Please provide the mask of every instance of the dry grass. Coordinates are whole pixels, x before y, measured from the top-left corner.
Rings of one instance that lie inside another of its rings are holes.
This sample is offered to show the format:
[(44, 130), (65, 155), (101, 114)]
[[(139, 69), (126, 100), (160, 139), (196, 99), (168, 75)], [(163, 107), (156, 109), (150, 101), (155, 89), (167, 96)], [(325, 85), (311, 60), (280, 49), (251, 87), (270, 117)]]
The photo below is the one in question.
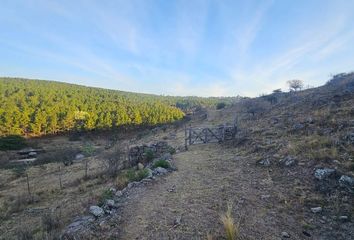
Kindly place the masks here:
[(231, 204), (228, 204), (228, 207), (226, 213), (222, 215), (220, 219), (223, 224), (226, 237), (227, 240), (234, 240), (239, 239), (239, 227), (237, 223), (236, 225), (232, 216), (232, 208)]

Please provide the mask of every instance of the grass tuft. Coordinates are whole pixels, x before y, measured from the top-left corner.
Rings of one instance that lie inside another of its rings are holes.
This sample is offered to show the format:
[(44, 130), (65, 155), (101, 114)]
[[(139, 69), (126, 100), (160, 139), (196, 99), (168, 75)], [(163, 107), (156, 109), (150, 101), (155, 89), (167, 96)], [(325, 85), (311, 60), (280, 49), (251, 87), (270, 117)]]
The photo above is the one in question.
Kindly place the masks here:
[(228, 208), (226, 212), (226, 213), (221, 216), (221, 220), (223, 224), (227, 240), (235, 240), (239, 238), (239, 226), (236, 224), (235, 223), (233, 218), (232, 217), (232, 208), (231, 204), (228, 204)]

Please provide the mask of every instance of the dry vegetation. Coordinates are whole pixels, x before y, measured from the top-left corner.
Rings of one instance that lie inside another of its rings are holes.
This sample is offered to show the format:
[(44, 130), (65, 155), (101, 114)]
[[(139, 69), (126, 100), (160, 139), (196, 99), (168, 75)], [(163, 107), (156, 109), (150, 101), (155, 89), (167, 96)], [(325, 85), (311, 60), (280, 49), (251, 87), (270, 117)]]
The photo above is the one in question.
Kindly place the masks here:
[[(354, 239), (352, 218), (354, 201), (352, 192), (338, 186), (338, 176), (343, 175), (354, 176), (354, 146), (348, 136), (354, 133), (354, 100), (353, 91), (346, 91), (346, 87), (328, 85), (322, 88), (286, 93), (277, 92), (270, 96), (264, 96), (254, 99), (247, 99), (231, 107), (201, 113), (192, 117), (191, 124), (195, 126), (232, 123), (237, 116), (239, 131), (235, 140), (222, 145), (216, 144), (191, 146), (187, 152), (178, 152), (174, 158), (178, 171), (129, 192), (129, 198), (122, 199), (119, 216), (111, 216), (103, 228), (97, 220), (94, 232), (87, 231), (83, 239), (145, 239), (280, 239), (288, 236), (292, 239)], [(25, 168), (0, 169), (0, 189), (1, 223), (0, 232), (6, 232), (0, 238), (9, 239), (54, 238), (74, 217), (86, 213), (88, 205), (102, 202), (110, 196), (109, 187), (123, 188), (131, 181), (140, 179), (147, 173), (130, 169), (119, 171), (124, 163), (124, 150), (132, 144), (145, 144), (164, 139), (177, 149), (183, 149), (184, 127), (176, 125), (152, 131), (144, 130), (120, 136), (112, 143), (109, 133), (96, 136), (84, 136), (85, 141), (69, 142), (66, 137), (55, 137), (37, 140), (38, 144), (54, 154), (47, 163)], [(63, 152), (58, 150), (58, 145), (63, 149), (85, 149), (89, 157), (66, 167), (59, 161)], [(336, 169), (336, 176), (322, 183), (314, 178), (314, 169), (326, 167)], [(1, 155), (0, 162), (7, 162), (13, 157), (11, 151)], [(320, 207), (324, 210), (319, 214), (311, 212), (312, 207)], [(26, 181), (27, 174), (30, 180), (31, 193), (29, 196)], [(95, 149), (94, 153), (86, 148), (88, 140)], [(166, 162), (158, 161), (155, 166), (163, 166)], [(233, 205), (225, 211), (225, 207), (228, 202)], [(89, 176), (85, 177), (86, 162)], [(347, 220), (341, 220), (340, 216), (346, 216)], [(270, 162), (264, 166), (259, 162)], [(63, 166), (59, 175), (59, 165)], [(60, 188), (59, 178), (63, 184)]]

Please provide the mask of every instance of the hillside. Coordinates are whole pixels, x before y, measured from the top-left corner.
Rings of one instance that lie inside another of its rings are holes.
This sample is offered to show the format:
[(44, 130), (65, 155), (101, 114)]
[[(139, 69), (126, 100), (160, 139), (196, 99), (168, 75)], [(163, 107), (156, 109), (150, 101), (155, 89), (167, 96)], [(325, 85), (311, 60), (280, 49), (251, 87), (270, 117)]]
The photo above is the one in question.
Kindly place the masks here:
[[(69, 141), (66, 136), (55, 136), (28, 140), (29, 144), (44, 150), (38, 157), (40, 162), (26, 168), (0, 169), (0, 232), (4, 232), (0, 239), (14, 239), (25, 236), (37, 239), (54, 239), (60, 235), (65, 239), (225, 239), (225, 231), (220, 217), (227, 211), (228, 205), (232, 206), (231, 215), (238, 229), (238, 239), (270, 240), (279, 239), (332, 239), (345, 240), (354, 238), (353, 226), (354, 202), (354, 121), (354, 73), (333, 78), (324, 86), (296, 92), (279, 92), (256, 98), (243, 99), (221, 110), (211, 109), (196, 111), (187, 124), (193, 127), (212, 126), (234, 122), (236, 116), (238, 129), (235, 139), (226, 142), (190, 145), (187, 152), (184, 147), (185, 129), (181, 124), (173, 124), (146, 130), (133, 131), (114, 136), (109, 133), (96, 134), (86, 133), (79, 141)], [(160, 156), (150, 156), (149, 151), (137, 162), (127, 165), (127, 150), (137, 147), (158, 146), (162, 139), (170, 147), (167, 153)], [(87, 154), (87, 142), (95, 150), (85, 158), (75, 160), (72, 165), (64, 166), (62, 162), (71, 151)], [(19, 155), (14, 151), (1, 152), (10, 161)], [(112, 164), (112, 159), (123, 167), (115, 172)], [(163, 165), (169, 163), (165, 170), (154, 167), (157, 163)], [(29, 199), (26, 179), (28, 180), (31, 195)], [(88, 164), (88, 176), (84, 171)], [(97, 214), (91, 209), (103, 211)], [(112, 137), (116, 137), (117, 141), (112, 143)]]
[(15, 134), (30, 136), (36, 136), (76, 130), (109, 129), (129, 125), (153, 125), (172, 122), (181, 119), (184, 115), (183, 111), (187, 111), (198, 106), (214, 106), (220, 101), (231, 102), (234, 98), (209, 98), (187, 97), (173, 97), (134, 93), (81, 86), (70, 84), (50, 81), (8, 78), (0, 78), (0, 136)]

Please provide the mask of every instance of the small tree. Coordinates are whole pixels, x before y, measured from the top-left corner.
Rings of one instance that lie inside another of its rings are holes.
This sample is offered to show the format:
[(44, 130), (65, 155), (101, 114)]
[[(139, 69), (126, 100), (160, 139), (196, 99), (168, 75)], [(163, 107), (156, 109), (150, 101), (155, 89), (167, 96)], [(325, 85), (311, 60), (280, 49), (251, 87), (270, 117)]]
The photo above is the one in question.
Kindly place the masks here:
[(295, 92), (302, 89), (304, 84), (303, 85), (303, 81), (302, 80), (294, 79), (295, 80), (291, 80), (287, 81), (287, 83), (289, 87), (290, 91), (295, 91)]

